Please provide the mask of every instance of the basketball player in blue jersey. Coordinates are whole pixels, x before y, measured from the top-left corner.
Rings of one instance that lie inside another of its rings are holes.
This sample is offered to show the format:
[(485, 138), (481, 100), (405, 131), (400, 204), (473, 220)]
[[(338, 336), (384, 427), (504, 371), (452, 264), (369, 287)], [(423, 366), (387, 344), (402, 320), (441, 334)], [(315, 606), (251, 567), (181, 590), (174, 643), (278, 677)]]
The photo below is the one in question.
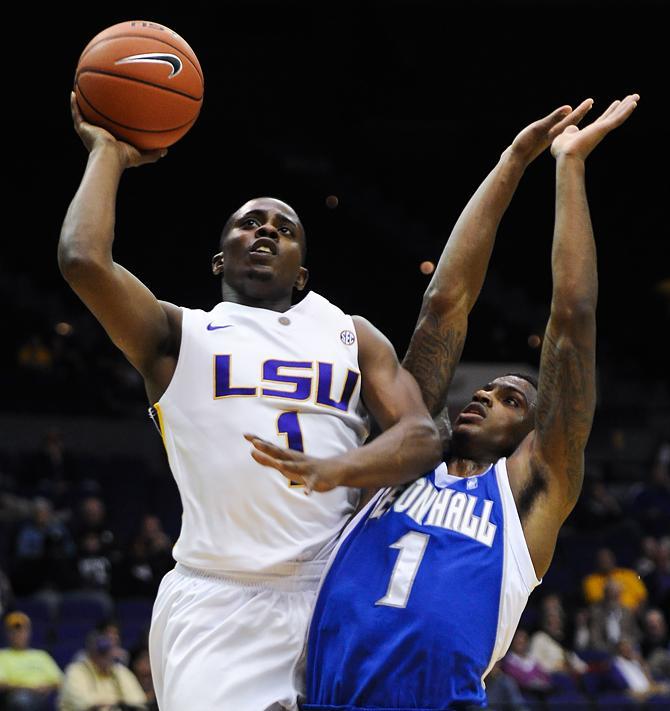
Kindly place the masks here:
[[(142, 376), (157, 418), (183, 506), (182, 528), (173, 553), (178, 564), (163, 580), (155, 602), (150, 635), (152, 673), (160, 711), (231, 709), (249, 711), (297, 707), (292, 671), (301, 650), (319, 579), (337, 538), (356, 505), (358, 490), (341, 488), (307, 497), (303, 488), (251, 459), (244, 433), (252, 430), (267, 439), (319, 457), (342, 482), (357, 487), (367, 469), (373, 479), (389, 473), (399, 480), (411, 479), (440, 461), (439, 435), (413, 378), (400, 365), (390, 342), (365, 319), (349, 316), (313, 291), (292, 307), (292, 290), (306, 287), (305, 234), (299, 218), (290, 205), (270, 197), (251, 200), (234, 213), (226, 223), (211, 270), (222, 277), (222, 301), (210, 311), (184, 308), (159, 300), (139, 280), (114, 261), (112, 253), (117, 187), (125, 169), (157, 160), (162, 153), (142, 153), (83, 120), (73, 98), (73, 123), (90, 155), (83, 178), (64, 220), (57, 254), (64, 277)], [(366, 446), (368, 409), (385, 431)]]
[[(428, 291), (405, 362), (418, 380), (431, 413), (438, 415), (464, 343), (468, 315), (480, 291), (499, 222), (527, 165), (549, 145), (556, 162), (556, 210), (552, 257), (553, 288), (550, 317), (545, 331), (538, 383), (521, 374), (504, 374), (479, 389), (449, 428), (444, 464), (409, 485), (386, 477), (363, 482), (372, 486), (397, 484), (378, 492), (347, 526), (323, 579), (310, 627), (306, 661), (306, 710), (333, 711), (421, 709), (434, 711), (486, 705), (484, 679), (497, 660), (505, 654), (528, 598), (550, 565), (559, 529), (574, 506), (582, 486), (584, 451), (591, 427), (595, 403), (595, 318), (597, 291), (596, 253), (585, 189), (585, 160), (598, 143), (631, 115), (640, 97), (632, 95), (613, 103), (597, 120), (580, 130), (576, 125), (593, 104), (588, 99), (573, 112), (565, 106), (521, 132), (471, 199), (453, 230)], [(258, 460), (323, 491), (332, 485), (318, 465), (308, 458), (254, 439)]]

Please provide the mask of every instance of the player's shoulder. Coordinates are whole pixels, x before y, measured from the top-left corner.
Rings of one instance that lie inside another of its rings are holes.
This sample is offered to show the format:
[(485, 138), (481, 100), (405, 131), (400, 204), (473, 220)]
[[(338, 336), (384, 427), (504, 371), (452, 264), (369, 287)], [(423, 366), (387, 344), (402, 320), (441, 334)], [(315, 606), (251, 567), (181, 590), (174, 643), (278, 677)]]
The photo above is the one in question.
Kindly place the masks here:
[(328, 300), (327, 298), (314, 291), (310, 291), (303, 299), (292, 307), (291, 311), (309, 316), (318, 316), (319, 318), (328, 317), (339, 319), (352, 318), (344, 309)]

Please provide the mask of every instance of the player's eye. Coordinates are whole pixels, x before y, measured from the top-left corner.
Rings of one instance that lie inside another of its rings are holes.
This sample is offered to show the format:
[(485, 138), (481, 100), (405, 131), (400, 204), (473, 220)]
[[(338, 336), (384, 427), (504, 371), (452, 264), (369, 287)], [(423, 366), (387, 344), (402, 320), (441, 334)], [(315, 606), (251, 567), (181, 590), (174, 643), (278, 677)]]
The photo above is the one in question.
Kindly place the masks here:
[(247, 218), (243, 223), (242, 222), (243, 226), (258, 226), (261, 224), (254, 218)]
[(285, 226), (283, 226), (279, 228), (279, 232), (283, 234), (291, 235), (292, 233), (291, 229)]
[(519, 403), (518, 400), (512, 397), (507, 397), (509, 398), (505, 398), (504, 402), (511, 404), (514, 407), (519, 407)]

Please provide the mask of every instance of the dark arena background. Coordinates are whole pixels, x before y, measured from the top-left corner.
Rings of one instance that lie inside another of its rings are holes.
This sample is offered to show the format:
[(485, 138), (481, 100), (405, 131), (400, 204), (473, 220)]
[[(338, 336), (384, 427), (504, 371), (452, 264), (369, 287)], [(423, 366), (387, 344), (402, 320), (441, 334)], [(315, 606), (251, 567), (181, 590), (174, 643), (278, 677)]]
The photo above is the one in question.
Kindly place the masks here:
[[(56, 247), (62, 221), (84, 170), (87, 155), (71, 126), (68, 98), (79, 53), (95, 33), (123, 19), (152, 20), (176, 30), (194, 48), (205, 74), (203, 111), (192, 130), (159, 163), (127, 171), (119, 195), (114, 256), (164, 301), (209, 309), (220, 299), (220, 285), (209, 270), (225, 218), (250, 197), (272, 195), (291, 203), (307, 227), (310, 286), (349, 313), (365, 315), (388, 336), (403, 357), (430, 277), (418, 268), (423, 261), (436, 262), (461, 208), (521, 128), (560, 105), (595, 98), (591, 121), (613, 100), (637, 91), (642, 99), (629, 122), (606, 138), (587, 161), (587, 186), (599, 257), (598, 402), (581, 500), (563, 528), (551, 569), (531, 598), (512, 649), (521, 656), (550, 639), (562, 648), (559, 664), (529, 680), (511, 663), (497, 666), (488, 681), (493, 709), (642, 709), (669, 703), (657, 696), (670, 684), (670, 233), (668, 227), (668, 2), (652, 1), (349, 2), (226, 0), (214, 3), (61, 6), (50, 19), (16, 7), (5, 21), (5, 103), (2, 115), (5, 228), (0, 251), (0, 296), (5, 305), (0, 333), (0, 610), (30, 615), (33, 647), (47, 650), (64, 670), (101, 619), (114, 618), (134, 673), (151, 694), (145, 645), (152, 600), (161, 577), (173, 564), (170, 551), (180, 529), (180, 501), (159, 437), (149, 418), (142, 382), (64, 281), (57, 268)], [(528, 170), (501, 226), (484, 290), (471, 315), (467, 343), (449, 400), (457, 410), (481, 380), (511, 368), (536, 372), (551, 293), (550, 252), (553, 226), (554, 162), (547, 151)], [(615, 670), (621, 657), (638, 675), (633, 683)], [(608, 580), (604, 605), (593, 589)]]

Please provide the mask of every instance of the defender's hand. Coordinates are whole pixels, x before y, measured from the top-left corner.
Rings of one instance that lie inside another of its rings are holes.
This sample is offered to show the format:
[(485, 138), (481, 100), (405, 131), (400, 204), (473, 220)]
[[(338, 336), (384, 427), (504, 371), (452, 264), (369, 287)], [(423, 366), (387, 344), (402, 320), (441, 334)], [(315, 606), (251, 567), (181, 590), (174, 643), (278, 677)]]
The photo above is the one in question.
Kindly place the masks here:
[(332, 490), (340, 484), (342, 468), (337, 462), (336, 458), (326, 459), (311, 457), (301, 452), (276, 446), (262, 439), (250, 434), (243, 435), (255, 447), (251, 451), (251, 456), (259, 463), (276, 469), (284, 476), (291, 481), (300, 483), (305, 485), (307, 494), (311, 491), (323, 492)]
[(553, 140), (551, 147), (551, 153), (557, 159), (562, 156), (572, 156), (583, 161), (610, 131), (624, 123), (635, 109), (640, 98), (638, 94), (631, 94), (620, 100), (614, 101), (601, 116), (592, 123), (580, 130), (574, 125), (566, 127), (564, 131)]
[(104, 129), (89, 123), (84, 120), (76, 100), (75, 93), (71, 91), (70, 104), (72, 116), (75, 129), (89, 153), (98, 147), (104, 145), (113, 146), (117, 151), (123, 168), (136, 167), (143, 164), (155, 162), (168, 153), (166, 149), (142, 152), (131, 145), (116, 139), (113, 135)]
[(592, 107), (593, 99), (585, 99), (574, 111), (567, 105), (558, 108), (548, 115), (524, 128), (516, 137), (511, 145), (507, 150), (510, 154), (523, 162), (526, 166), (550, 146), (555, 137), (559, 135), (569, 126), (573, 126), (579, 123)]

